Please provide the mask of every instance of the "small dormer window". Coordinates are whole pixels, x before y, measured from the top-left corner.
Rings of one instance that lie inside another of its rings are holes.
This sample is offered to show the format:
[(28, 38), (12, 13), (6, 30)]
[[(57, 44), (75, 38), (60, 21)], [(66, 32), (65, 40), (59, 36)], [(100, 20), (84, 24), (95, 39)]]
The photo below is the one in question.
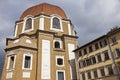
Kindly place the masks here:
[(32, 19), (30, 18), (29, 17), (26, 21), (25, 26), (25, 30), (33, 29), (32, 28)]
[(61, 29), (60, 24), (60, 20), (56, 17), (54, 17), (53, 20), (53, 28), (57, 29)]
[(60, 48), (60, 44), (57, 40), (55, 43), (55, 48)]

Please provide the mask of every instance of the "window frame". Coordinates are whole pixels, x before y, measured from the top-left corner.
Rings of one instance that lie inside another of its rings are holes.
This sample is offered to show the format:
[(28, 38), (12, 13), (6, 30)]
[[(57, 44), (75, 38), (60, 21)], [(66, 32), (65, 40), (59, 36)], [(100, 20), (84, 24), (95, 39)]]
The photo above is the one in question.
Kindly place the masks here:
[[(54, 48), (57, 49), (62, 49), (63, 47), (62, 41), (59, 39), (55, 39), (53, 42)], [(60, 43), (60, 48), (55, 48), (55, 43), (56, 41)]]
[(108, 44), (107, 39), (104, 39), (99, 42), (101, 48), (106, 47)]
[[(22, 69), (27, 70), (32, 70), (32, 65), (33, 59), (33, 55), (29, 53), (25, 54), (23, 54), (23, 60)], [(25, 56), (27, 56), (31, 57), (31, 59), (30, 62), (31, 60), (30, 64), (30, 68), (26, 68), (24, 67), (25, 65)]]
[[(108, 65), (110, 66), (107, 66), (108, 74), (109, 76), (114, 75), (114, 71), (112, 67), (112, 65)], [(111, 71), (112, 69), (112, 73), (110, 73)], [(111, 69), (110, 70), (110, 68), (111, 68)]]
[(58, 72), (63, 72), (64, 78), (64, 80), (66, 80), (65, 71), (66, 70), (56, 70), (56, 80), (58, 80)]
[(53, 24), (52, 28), (59, 29), (61, 29), (60, 24), (60, 20), (56, 17), (54, 17), (53, 19), (52, 26)]
[[(61, 17), (57, 15), (52, 15), (51, 20), (51, 25), (50, 30), (58, 31), (63, 32), (62, 21)], [(54, 28), (53, 27), (53, 20), (54, 18), (58, 18), (60, 22), (60, 29)]]
[(54, 48), (60, 48), (60, 42), (59, 41), (55, 41), (54, 44)]
[(117, 42), (116, 36), (112, 37), (111, 40), (112, 44), (118, 43)]
[(93, 45), (89, 46), (89, 53), (93, 52), (93, 46), (91, 46)]
[[(15, 66), (16, 59), (16, 55), (10, 55), (8, 57), (7, 68), (5, 69), (9, 70), (14, 70)], [(10, 69), (10, 58), (13, 57), (14, 56), (14, 58), (13, 67)]]
[[(110, 60), (110, 56), (108, 50), (105, 51), (103, 51), (103, 54), (104, 54), (104, 61)], [(106, 56), (106, 53), (107, 53), (107, 56)], [(107, 57), (108, 56), (108, 57)]]
[(84, 48), (83, 51), (84, 55), (88, 54), (87, 53), (87, 48)]
[[(33, 30), (34, 30), (33, 24), (34, 26), (34, 20), (32, 15), (29, 15), (25, 17), (24, 20), (23, 24), (22, 33), (29, 32)], [(25, 30), (26, 25), (26, 21), (29, 19), (33, 20), (32, 21), (31, 25), (32, 24), (31, 26), (33, 27), (31, 29)]]
[(116, 58), (120, 57), (120, 48), (116, 48), (114, 51), (115, 54), (114, 55), (115, 59)]
[(87, 76), (88, 80), (91, 79), (92, 79), (91, 71), (87, 71)]
[[(104, 67), (102, 68), (100, 68), (100, 72), (101, 76), (102, 77), (106, 76)], [(103, 68), (104, 74), (102, 74), (102, 70)]]
[(86, 67), (87, 67), (86, 59), (84, 59), (83, 62), (83, 66)]
[(81, 68), (85, 67), (83, 63), (83, 60), (79, 60), (81, 61), (78, 61), (79, 68)]
[[(96, 56), (91, 56), (90, 60), (91, 58), (91, 63), (92, 65), (97, 63), (96, 58)], [(94, 58), (95, 60), (96, 61), (93, 60)]]
[(81, 49), (79, 52), (78, 50), (78, 53), (79, 57), (83, 56), (82, 51)]
[[(61, 67), (65, 66), (64, 65), (64, 56), (56, 56), (56, 66)], [(57, 61), (60, 57), (63, 61), (63, 64), (61, 65), (58, 64)]]
[(80, 73), (81, 77), (81, 80), (86, 80), (85, 72), (81, 72), (83, 73)]
[[(102, 58), (101, 53), (99, 53), (96, 55), (97, 59), (98, 64), (99, 63), (102, 62)], [(97, 57), (99, 57), (100, 55), (100, 58)], [(100, 61), (99, 62), (99, 60), (100, 60)]]
[(78, 68), (82, 68), (81, 63), (83, 61), (78, 61)]
[(90, 66), (92, 64), (91, 59), (92, 58), (87, 58), (85, 59), (86, 65), (86, 66)]
[[(93, 71), (94, 79), (98, 78), (98, 73), (97, 69), (94, 69)], [(96, 71), (96, 75), (95, 73)]]
[(95, 50), (98, 50), (99, 48), (99, 44), (97, 43), (94, 44)]

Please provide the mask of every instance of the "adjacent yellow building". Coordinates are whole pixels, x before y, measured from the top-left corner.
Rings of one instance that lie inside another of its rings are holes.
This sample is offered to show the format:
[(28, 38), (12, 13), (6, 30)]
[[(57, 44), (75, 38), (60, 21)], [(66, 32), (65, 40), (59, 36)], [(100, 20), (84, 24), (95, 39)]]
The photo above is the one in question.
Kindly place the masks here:
[(120, 28), (116, 27), (112, 29), (108, 32), (108, 33), (90, 42), (74, 50), (75, 54), (76, 67), (77, 71), (77, 79), (80, 80), (120, 80)]
[(74, 32), (74, 27), (71, 22), (67, 17), (65, 13), (60, 7), (46, 3), (42, 3), (42, 4), (37, 5), (25, 10), (18, 21), (16, 21), (14, 38), (7, 38), (6, 45), (7, 45), (6, 52), (5, 61), (1, 80), (76, 80), (75, 58), (74, 54), (72, 51), (77, 48), (77, 38), (75, 30)]

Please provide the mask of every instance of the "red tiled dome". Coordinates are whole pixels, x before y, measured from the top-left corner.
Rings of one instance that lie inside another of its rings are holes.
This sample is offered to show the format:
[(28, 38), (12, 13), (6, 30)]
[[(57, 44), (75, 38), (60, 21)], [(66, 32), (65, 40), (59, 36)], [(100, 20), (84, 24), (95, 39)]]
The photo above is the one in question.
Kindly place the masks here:
[(46, 3), (42, 3), (42, 4), (37, 5), (30, 8), (29, 8), (23, 12), (24, 13), (20, 16), (20, 20), (24, 19), (24, 17), (28, 16), (26, 15), (31, 15), (35, 16), (40, 14), (41, 13), (47, 14), (48, 15), (57, 14), (63, 18), (66, 19), (67, 17), (65, 13), (60, 7)]

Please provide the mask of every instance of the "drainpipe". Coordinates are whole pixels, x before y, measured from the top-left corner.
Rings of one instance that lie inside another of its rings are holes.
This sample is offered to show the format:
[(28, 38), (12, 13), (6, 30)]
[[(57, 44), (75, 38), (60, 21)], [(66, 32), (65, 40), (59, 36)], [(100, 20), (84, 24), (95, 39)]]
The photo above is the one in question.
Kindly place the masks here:
[[(79, 69), (79, 56), (78, 59), (75, 59), (76, 61), (75, 60), (76, 64), (75, 62), (76, 66), (77, 78), (78, 80), (82, 79), (81, 78), (81, 74), (79, 73), (81, 73)], [(76, 58), (76, 53), (78, 52), (75, 52), (75, 56)], [(80, 76), (79, 77), (79, 75), (80, 75)], [(80, 79), (78, 79), (78, 78), (79, 78)]]
[(110, 46), (110, 44), (108, 36), (107, 37), (108, 48), (108, 52), (111, 58), (113, 66), (111, 67), (114, 67), (114, 70), (117, 76), (117, 80), (120, 80), (119, 78), (120, 78), (117, 66), (115, 62), (114, 56), (112, 50)]
[(77, 74), (77, 78), (80, 78), (78, 80), (82, 79), (81, 78), (81, 72), (79, 68), (79, 67), (79, 58), (77, 62), (78, 64), (76, 65), (78, 70), (76, 71), (78, 71)]

